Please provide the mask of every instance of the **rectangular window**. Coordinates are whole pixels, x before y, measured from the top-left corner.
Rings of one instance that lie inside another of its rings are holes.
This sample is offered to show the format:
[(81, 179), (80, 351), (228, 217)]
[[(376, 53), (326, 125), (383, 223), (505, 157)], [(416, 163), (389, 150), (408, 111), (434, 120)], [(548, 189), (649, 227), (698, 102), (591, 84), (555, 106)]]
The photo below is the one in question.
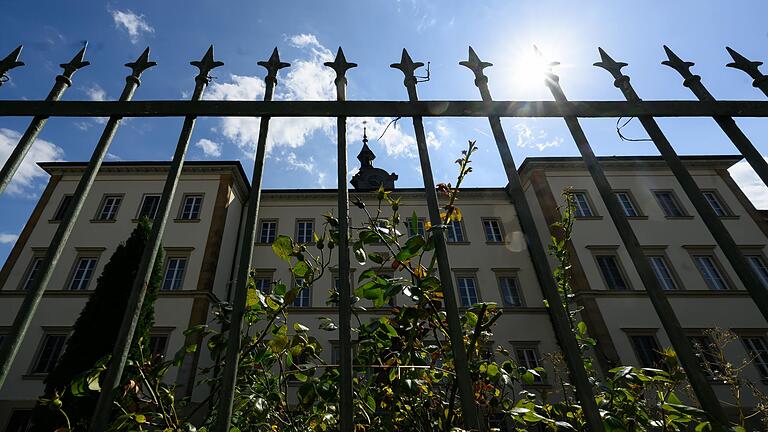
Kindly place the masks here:
[(693, 257), (696, 265), (709, 288), (713, 290), (727, 290), (730, 288), (722, 275), (715, 260), (714, 256), (710, 255), (694, 255)]
[(68, 209), (70, 204), (72, 200), (72, 195), (64, 195), (58, 207), (53, 216), (53, 220), (58, 221), (63, 220), (65, 214)]
[(665, 216), (670, 217), (681, 217), (686, 216), (682, 209), (678, 201), (674, 195), (671, 191), (656, 191), (654, 193), (659, 204), (664, 212)]
[(768, 288), (768, 268), (764, 259), (762, 255), (756, 255), (746, 255), (747, 260), (749, 261), (750, 265), (761, 281), (764, 287)]
[(302, 244), (312, 243), (313, 240), (314, 222), (313, 220), (297, 220), (296, 233), (296, 242)]
[(457, 282), (459, 289), (460, 298), (460, 302), (462, 307), (469, 307), (474, 304), (478, 302), (478, 294), (477, 290), (476, 281), (474, 277), (459, 276), (461, 277), (457, 277)]
[(27, 290), (31, 288), (36, 278), (43, 261), (43, 257), (33, 257), (24, 279), (24, 283), (20, 286), (22, 290)]
[(97, 259), (93, 257), (80, 257), (76, 263), (69, 286), (69, 290), (83, 290), (87, 289), (88, 284), (93, 274), (96, 265)]
[(768, 344), (765, 337), (761, 336), (743, 336), (742, 340), (749, 355), (749, 358), (757, 369), (763, 381), (768, 380)]
[(596, 258), (599, 268), (603, 276), (608, 289), (615, 290), (625, 290), (629, 289), (621, 271), (617, 257), (614, 255), (597, 255)]
[(36, 358), (30, 373), (37, 374), (46, 374), (52, 371), (63, 351), (67, 337), (67, 334), (45, 334), (43, 338)]
[(101, 209), (98, 215), (97, 220), (104, 221), (115, 221), (117, 213), (122, 200), (122, 196), (111, 196), (109, 195), (104, 197)]
[(487, 242), (491, 242), (498, 243), (503, 242), (503, 236), (501, 224), (500, 220), (496, 219), (484, 219), (483, 222), (486, 239)]
[(341, 352), (340, 343), (336, 341), (332, 341), (334, 342), (331, 342), (331, 355), (330, 364), (333, 365), (340, 365), (341, 357)]
[(464, 236), (463, 227), (460, 221), (450, 221), (447, 225), (447, 243), (461, 243), (466, 241)]
[(422, 237), (426, 237), (425, 226), (425, 218), (418, 218), (416, 225), (416, 231), (414, 231), (411, 222), (412, 222), (410, 218), (403, 222), (406, 224), (408, 231), (410, 237), (417, 235), (421, 235)]
[(160, 195), (145, 195), (142, 201), (138, 215), (137, 219), (147, 218), (154, 221), (159, 206), (160, 200)]
[(726, 217), (731, 215), (728, 209), (722, 202), (716, 192), (712, 191), (704, 191), (702, 193), (704, 197), (714, 212), (718, 217)]
[(182, 287), (183, 280), (187, 259), (185, 258), (176, 258), (167, 258), (165, 274), (161, 288), (161, 290), (170, 291), (180, 290)]
[(693, 336), (687, 336), (695, 353), (699, 360), (701, 370), (707, 375), (719, 374), (723, 372), (723, 366), (719, 360), (713, 340), (708, 335), (697, 335)]
[(648, 258), (655, 275), (659, 281), (661, 287), (665, 290), (677, 290), (678, 288), (677, 284), (668, 265), (666, 258), (662, 255), (650, 255)]
[(203, 197), (202, 195), (185, 195), (180, 215), (180, 220), (199, 220), (200, 216), (201, 208)]
[[(515, 357), (519, 365), (528, 369), (535, 369), (541, 366), (538, 353), (535, 346), (516, 345), (518, 346), (514, 346)], [(543, 378), (537, 376), (534, 380), (535, 383), (541, 383)]]
[(169, 334), (151, 334), (149, 337), (149, 353), (152, 357), (159, 356), (164, 357), (166, 353), (169, 338)]
[(636, 206), (633, 201), (631, 195), (627, 192), (616, 192), (615, 194), (623, 210), (624, 215), (627, 217), (635, 217), (640, 216)]
[(253, 277), (255, 288), (259, 291), (264, 294), (270, 294), (272, 289), (272, 277), (268, 276), (262, 276), (258, 275)]
[(631, 335), (630, 340), (635, 352), (641, 367), (648, 368), (657, 368), (661, 366), (662, 360), (661, 349), (654, 335)]
[(261, 222), (259, 237), (259, 242), (263, 244), (271, 244), (275, 241), (277, 230), (277, 220), (265, 220)]
[(304, 282), (297, 280), (296, 283), (296, 287), (302, 287), (295, 299), (293, 303), (293, 307), (311, 307), (311, 293), (309, 287), (304, 287)]
[(519, 291), (517, 279), (512, 276), (502, 276), (498, 278), (499, 287), (501, 294), (504, 307), (505, 306), (523, 306), (522, 298)]
[(590, 217), (594, 216), (594, 213), (590, 206), (589, 201), (585, 192), (573, 192), (573, 198), (575, 209), (574, 217)]

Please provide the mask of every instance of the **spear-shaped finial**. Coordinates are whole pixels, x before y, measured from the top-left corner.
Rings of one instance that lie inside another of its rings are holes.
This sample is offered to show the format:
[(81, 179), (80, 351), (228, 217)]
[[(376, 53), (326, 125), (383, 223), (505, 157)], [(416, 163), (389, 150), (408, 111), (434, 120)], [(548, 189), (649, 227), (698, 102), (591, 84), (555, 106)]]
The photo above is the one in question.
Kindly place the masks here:
[(357, 67), (356, 63), (347, 62), (341, 47), (339, 47), (337, 53), (336, 57), (333, 62), (325, 62), (324, 65), (331, 68), (335, 70), (337, 76), (337, 80), (345, 78), (346, 71), (352, 68)]
[(203, 58), (199, 61), (193, 61), (189, 63), (198, 68), (200, 72), (195, 79), (204, 79), (207, 83), (209, 79), (208, 75), (211, 70), (224, 64), (223, 62), (214, 60), (214, 54), (213, 45), (210, 45)]
[(0, 86), (3, 82), (8, 81), (7, 72), (12, 69), (24, 65), (24, 63), (18, 60), (22, 49), (22, 45), (20, 45), (12, 52), (7, 56), (4, 59), (0, 60)]
[(668, 57), (668, 60), (662, 61), (662, 64), (670, 67), (674, 69), (680, 73), (684, 78), (688, 78), (694, 75), (690, 72), (690, 68), (696, 63), (684, 61), (673, 52), (668, 46), (664, 45), (663, 47)]
[(486, 62), (480, 60), (476, 53), (470, 45), (468, 52), (468, 60), (459, 62), (459, 64), (468, 68), (474, 73), (476, 80), (480, 80), (486, 77), (483, 70), (487, 67), (493, 66), (492, 63)]
[(629, 64), (622, 62), (617, 62), (610, 57), (601, 47), (598, 47), (598, 50), (601, 57), (601, 61), (595, 63), (592, 65), (602, 68), (606, 70), (616, 79), (618, 79), (625, 76), (621, 71), (621, 69)]
[(148, 46), (137, 59), (136, 61), (124, 64), (125, 66), (131, 68), (133, 73), (130, 75), (138, 79), (144, 71), (149, 68), (156, 66), (157, 63), (148, 59), (150, 49)]
[(764, 63), (762, 62), (749, 60), (736, 51), (729, 47), (726, 47), (726, 49), (733, 59), (735, 61), (725, 66), (741, 70), (746, 73), (755, 80), (762, 78), (764, 75), (759, 71), (758, 67)]
[(405, 47), (402, 52), (401, 59), (399, 63), (394, 63), (389, 66), (395, 68), (401, 70), (407, 79), (415, 79), (415, 70), (420, 67), (424, 66), (424, 63), (418, 62), (413, 62)]
[(277, 47), (275, 47), (268, 61), (261, 61), (257, 62), (257, 64), (267, 69), (267, 77), (275, 79), (279, 70), (290, 66), (290, 63), (281, 62), (279, 57), (279, 53)]
[(87, 41), (81, 49), (72, 59), (69, 63), (59, 65), (65, 70), (62, 75), (68, 79), (70, 79), (75, 72), (80, 69), (89, 65), (91, 63), (84, 60), (84, 57), (87, 46)]

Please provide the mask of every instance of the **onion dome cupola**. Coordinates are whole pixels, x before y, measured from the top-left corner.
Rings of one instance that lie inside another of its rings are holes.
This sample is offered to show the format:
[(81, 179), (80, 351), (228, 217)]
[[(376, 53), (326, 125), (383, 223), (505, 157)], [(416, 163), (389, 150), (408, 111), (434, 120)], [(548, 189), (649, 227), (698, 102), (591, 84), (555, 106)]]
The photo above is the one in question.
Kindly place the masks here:
[(398, 175), (394, 173), (390, 173), (380, 168), (375, 168), (372, 162), (376, 157), (372, 150), (369, 148), (366, 130), (364, 127), (363, 145), (361, 150), (357, 157), (361, 164), (359, 171), (353, 177), (350, 182), (354, 189), (364, 191), (375, 190), (382, 186), (386, 190), (390, 190), (394, 189), (394, 182), (398, 179)]

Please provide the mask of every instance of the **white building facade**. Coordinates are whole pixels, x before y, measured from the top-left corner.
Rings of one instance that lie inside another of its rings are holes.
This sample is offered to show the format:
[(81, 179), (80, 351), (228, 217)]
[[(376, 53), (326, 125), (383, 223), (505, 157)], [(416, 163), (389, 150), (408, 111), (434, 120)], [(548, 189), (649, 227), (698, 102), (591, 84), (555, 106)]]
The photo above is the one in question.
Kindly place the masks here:
[[(713, 327), (731, 329), (741, 340), (729, 346), (728, 355), (736, 362), (747, 357), (755, 359), (745, 373), (755, 382), (768, 382), (768, 326), (666, 165), (659, 157), (601, 158), (604, 169), (657, 273), (684, 328), (694, 337)], [(618, 364), (645, 365), (653, 361), (656, 350), (669, 344), (639, 278), (587, 172), (578, 158), (531, 158), (519, 168), (542, 242), (550, 242), (549, 225), (559, 218), (560, 192), (568, 186), (575, 190), (579, 211), (572, 244), (576, 299), (583, 308), (582, 318), (598, 341), (597, 363), (603, 372)], [(141, 215), (152, 215), (168, 169), (168, 163), (152, 162), (105, 162), (88, 197), (4, 387), (0, 391), (0, 426), (12, 431), (42, 392), (44, 375), (52, 367), (99, 274), (119, 243), (127, 239)], [(187, 162), (180, 180), (163, 240), (165, 255), (163, 287), (157, 301), (152, 344), (156, 352), (172, 353), (185, 342), (184, 330), (192, 325), (210, 322), (211, 303), (229, 297), (244, 203), (248, 194), (248, 182), (238, 162)], [(538, 366), (544, 354), (558, 349), (514, 205), (503, 188), (465, 188), (459, 193), (463, 221), (454, 224), (448, 232), (450, 263), (461, 307), (478, 302), (496, 302), (504, 311), (494, 330), (494, 341), (530, 367)], [(54, 233), (68, 194), (73, 193), (85, 163), (42, 163), (51, 179), (0, 273), (0, 334), (8, 331), (38, 263)], [(277, 280), (292, 283), (288, 267), (272, 253), (270, 243), (280, 234), (311, 243), (311, 233), (322, 231), (323, 214), (336, 208), (337, 190), (263, 190), (252, 266), (261, 284)], [(735, 240), (768, 286), (766, 260), (768, 225), (726, 172), (740, 157), (708, 156), (682, 158)], [(291, 318), (316, 330), (321, 316), (335, 316), (337, 311), (326, 303), (329, 289), (337, 282), (333, 268), (289, 309)], [(210, 362), (207, 352), (191, 354), (174, 376), (184, 392), (202, 400), (205, 389), (193, 389), (196, 368)], [(401, 214), (427, 217), (422, 189), (394, 189), (393, 196), (401, 197)], [(314, 335), (328, 346), (323, 355), (329, 363), (336, 364), (336, 333), (318, 332)], [(352, 281), (371, 264), (352, 263)], [(363, 213), (353, 206), (350, 211), (353, 225), (362, 222)], [(365, 315), (374, 316), (389, 312), (387, 308), (369, 308)], [(362, 201), (373, 201), (373, 193), (356, 191)], [(715, 385), (719, 396), (728, 400), (727, 389)], [(393, 182), (397, 175), (376, 173)]]

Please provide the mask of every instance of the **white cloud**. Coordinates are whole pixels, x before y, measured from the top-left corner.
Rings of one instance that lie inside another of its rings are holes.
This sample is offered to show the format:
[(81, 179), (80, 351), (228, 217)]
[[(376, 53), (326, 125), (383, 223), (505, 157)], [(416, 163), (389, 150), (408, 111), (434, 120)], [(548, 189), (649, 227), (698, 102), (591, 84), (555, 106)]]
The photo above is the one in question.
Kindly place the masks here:
[(740, 161), (732, 166), (729, 170), (730, 175), (757, 209), (768, 209), (768, 188), (757, 175), (747, 161)]
[(213, 157), (217, 157), (221, 156), (221, 145), (208, 139), (203, 138), (198, 141), (195, 146), (201, 149), (206, 156)]
[(15, 242), (18, 238), (18, 234), (4, 233), (0, 233), (0, 244), (10, 244)]
[(106, 155), (106, 160), (111, 161), (121, 161), (124, 159), (118, 155), (108, 152)]
[(142, 33), (154, 33), (154, 28), (148, 24), (143, 15), (138, 15), (127, 9), (124, 11), (108, 9), (117, 28), (121, 28), (127, 31), (130, 40), (132, 44), (137, 44)]
[(550, 147), (557, 147), (561, 145), (564, 139), (560, 137), (549, 138), (547, 132), (541, 129), (535, 130), (523, 123), (519, 123), (514, 126), (514, 128), (517, 132), (517, 139), (516, 146), (523, 148), (530, 148), (542, 151)]
[(299, 35), (294, 35), (287, 38), (290, 44), (296, 47), (301, 48), (308, 46), (322, 47), (321, 46), (315, 35), (309, 34), (297, 34)]
[(107, 96), (106, 91), (97, 84), (94, 83), (91, 87), (85, 89), (84, 91), (90, 100), (95, 101), (105, 101)]
[[(403, 118), (394, 123), (392, 118), (350, 118), (348, 122), (348, 128), (347, 139), (351, 149), (356, 147), (353, 143), (358, 143), (362, 139), (364, 126), (367, 130), (369, 145), (376, 154), (376, 145), (383, 145), (387, 156), (415, 158), (418, 154), (415, 137), (411, 134), (403, 131), (401, 121), (410, 122), (410, 118)], [(442, 145), (443, 140), (451, 134), (444, 122), (438, 122), (434, 128), (437, 132), (430, 130), (426, 132), (427, 146), (438, 150)]]
[[(42, 178), (46, 178), (47, 174), (35, 164), (39, 161), (54, 161), (61, 160), (64, 152), (61, 148), (50, 142), (38, 138), (32, 145), (27, 155), (20, 165), (7, 189), (9, 194), (29, 196), (34, 196), (39, 186), (37, 180)], [(20, 133), (10, 129), (0, 128), (0, 164), (4, 164), (7, 160), (21, 137)]]

